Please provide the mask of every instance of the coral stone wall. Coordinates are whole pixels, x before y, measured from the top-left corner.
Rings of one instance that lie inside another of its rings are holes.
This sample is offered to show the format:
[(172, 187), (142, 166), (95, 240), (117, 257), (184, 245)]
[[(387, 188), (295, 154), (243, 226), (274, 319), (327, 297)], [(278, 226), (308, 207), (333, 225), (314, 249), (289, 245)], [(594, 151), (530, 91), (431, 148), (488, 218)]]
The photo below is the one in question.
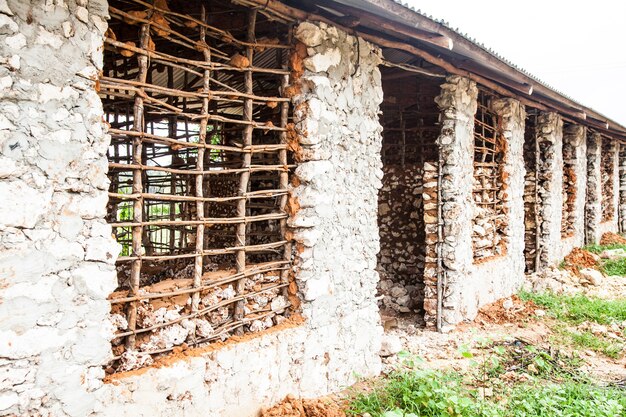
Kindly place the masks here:
[(541, 268), (559, 262), (560, 255), (561, 229), (563, 202), (563, 153), (562, 149), (563, 143), (563, 123), (561, 117), (555, 113), (542, 113), (538, 117), (536, 130), (538, 151), (540, 156), (537, 169), (538, 181), (538, 191), (540, 206), (541, 229), (539, 239), (539, 264)]
[(474, 113), (476, 109), (477, 89), (475, 83), (465, 78), (455, 76), (448, 78), (436, 100), (442, 111), (442, 132), (438, 141), (443, 162), (442, 171), (441, 197), (443, 205), (443, 240), (440, 244), (444, 271), (443, 282), (441, 327), (444, 332), (460, 321), (474, 318), (482, 305), (514, 293), (522, 283), (524, 271), (524, 208), (523, 204), (524, 178), (523, 144), (525, 111), (519, 102), (511, 99), (493, 100), (492, 110), (502, 118), (502, 126), (507, 152), (504, 165), (505, 181), (502, 197), (505, 204), (505, 213), (509, 218), (507, 234), (508, 239), (507, 254), (482, 263), (474, 264), (472, 249), (472, 222), (474, 205), (472, 195)]
[(97, 409), (97, 393), (102, 390), (103, 366), (110, 358), (112, 329), (103, 324), (110, 307), (107, 297), (116, 285), (114, 262), (120, 248), (111, 237), (111, 229), (105, 222), (108, 183), (106, 152), (109, 140), (104, 131), (101, 102), (95, 90), (95, 81), (102, 66), (103, 33), (106, 29), (107, 5), (105, 1), (3, 1), (0, 6), (0, 201), (0, 309), (0, 415), (35, 416), (87, 416)]
[(601, 204), (602, 198), (601, 167), (601, 146), (602, 138), (600, 134), (588, 132), (587, 139), (587, 180), (585, 210), (585, 222), (586, 226), (585, 233), (585, 243), (588, 244), (598, 242), (602, 233), (600, 227), (602, 212), (602, 208)]
[(383, 185), (379, 193), (378, 221), (381, 247), (378, 257), (378, 267), (380, 278), (379, 289), (383, 297), (382, 302), (383, 307), (395, 312), (406, 313), (417, 310), (421, 310), (424, 298), (424, 288), (423, 279), (425, 242), (423, 216), (423, 201), (422, 197), (424, 168), (416, 164), (408, 164), (403, 167), (398, 165), (384, 166)]
[(182, 358), (171, 357), (164, 366), (116, 376), (112, 382), (104, 383), (104, 366), (111, 358), (112, 331), (106, 319), (111, 306), (107, 298), (116, 285), (114, 262), (120, 248), (111, 237), (111, 228), (105, 223), (108, 184), (106, 152), (109, 140), (102, 122), (102, 106), (94, 87), (102, 62), (103, 33), (106, 29), (107, 3), (98, 1), (28, 2), (0, 1), (0, 86), (3, 96), (0, 111), (0, 216), (0, 415), (33, 416), (134, 416), (138, 415), (253, 416), (259, 408), (292, 393), (314, 397), (354, 383), (356, 375), (370, 376), (380, 372), (379, 347), (382, 332), (375, 297), (377, 280), (376, 257), (379, 248), (377, 224), (377, 194), (381, 184), (381, 131), (377, 115), (382, 96), (379, 49), (326, 25), (301, 24), (295, 31), (306, 59), (295, 99), (300, 152), (293, 193), (301, 209), (290, 221), (296, 245), (295, 270), (304, 321), (219, 348), (201, 348)]
[(619, 150), (619, 199), (619, 232), (622, 233), (626, 232), (626, 145), (620, 145)]
[(503, 168), (504, 183), (501, 191), (504, 208), (503, 213), (507, 216), (506, 229), (502, 233), (507, 236), (507, 249), (505, 254), (484, 262), (474, 263), (471, 268), (471, 276), (462, 292), (463, 296), (462, 303), (459, 307), (465, 319), (471, 319), (475, 317), (479, 308), (500, 298), (509, 296), (517, 292), (524, 280), (525, 261), (524, 256), (524, 200), (525, 171), (523, 154), (525, 109), (519, 102), (513, 99), (496, 99), (491, 104), (492, 110), (502, 118), (502, 131), (506, 145), (506, 155)]

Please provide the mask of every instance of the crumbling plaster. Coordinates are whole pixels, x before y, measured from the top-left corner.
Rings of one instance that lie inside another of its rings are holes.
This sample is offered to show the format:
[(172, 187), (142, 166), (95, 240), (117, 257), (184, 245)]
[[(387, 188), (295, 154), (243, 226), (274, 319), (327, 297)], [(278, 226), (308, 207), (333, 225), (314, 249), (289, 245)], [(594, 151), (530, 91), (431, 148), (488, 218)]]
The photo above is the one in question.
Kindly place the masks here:
[(475, 317), (479, 308), (498, 299), (512, 295), (518, 291), (523, 282), (525, 265), (524, 256), (524, 207), (523, 200), (525, 171), (523, 154), (525, 108), (516, 100), (507, 98), (494, 100), (491, 104), (492, 110), (502, 118), (502, 131), (507, 145), (504, 166), (505, 178), (504, 187), (500, 192), (506, 208), (505, 213), (508, 217), (508, 225), (504, 235), (508, 238), (505, 254), (486, 261), (472, 264), (470, 271), (470, 278), (464, 282), (465, 286), (461, 292), (463, 296), (462, 302), (459, 308), (465, 319), (471, 319)]
[(585, 233), (585, 244), (597, 243), (601, 237), (602, 231), (600, 226), (602, 214), (602, 204), (601, 161), (601, 150), (602, 136), (597, 133), (587, 134), (587, 180), (585, 210), (585, 222), (586, 226)]
[(2, 102), (0, 112), (0, 242), (0, 415), (38, 416), (86, 416), (92, 412), (104, 375), (103, 364), (109, 359), (112, 330), (103, 325), (109, 308), (107, 297), (116, 285), (114, 262), (120, 246), (111, 238), (111, 229), (104, 221), (108, 189), (106, 152), (109, 141), (102, 120), (102, 106), (95, 89), (95, 81), (102, 66), (102, 45), (108, 10), (105, 1), (9, 1), (0, 1), (0, 81)]
[(280, 399), (288, 393), (314, 397), (354, 383), (356, 375), (376, 375), (380, 370), (379, 348), (382, 333), (376, 304), (377, 194), (382, 174), (380, 157), (381, 137), (377, 111), (382, 100), (379, 49), (330, 26), (302, 23), (295, 36), (307, 46), (306, 70), (300, 81), (301, 93), (294, 98), (303, 154), (295, 172), (300, 183), (291, 190), (302, 209), (289, 221), (296, 241), (295, 270), (305, 324), (268, 334), (215, 351), (116, 379), (105, 385), (103, 365), (110, 361), (112, 330), (105, 325), (110, 305), (107, 298), (116, 285), (114, 263), (119, 249), (105, 220), (108, 182), (106, 153), (109, 140), (103, 124), (102, 106), (94, 85), (101, 67), (108, 5), (103, 1), (25, 2), (0, 0), (0, 83), (4, 100), (0, 112), (0, 198), (7, 203), (0, 207), (0, 275), (2, 279), (0, 310), (0, 415), (103, 416), (184, 414), (190, 416), (255, 415), (259, 407)]
[(619, 161), (618, 159), (619, 167), (619, 210), (618, 214), (619, 214), (618, 220), (619, 232), (622, 233), (626, 232), (626, 145), (621, 144), (619, 147)]

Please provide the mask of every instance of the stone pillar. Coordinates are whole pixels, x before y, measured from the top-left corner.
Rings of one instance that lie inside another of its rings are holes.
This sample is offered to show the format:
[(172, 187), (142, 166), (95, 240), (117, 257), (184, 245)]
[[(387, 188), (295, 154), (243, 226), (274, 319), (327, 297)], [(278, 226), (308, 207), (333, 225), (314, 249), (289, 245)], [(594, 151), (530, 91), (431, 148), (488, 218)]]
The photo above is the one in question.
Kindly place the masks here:
[(622, 144), (619, 148), (619, 207), (618, 215), (619, 225), (618, 223), (620, 233), (626, 233), (626, 145)]
[(585, 208), (586, 220), (585, 244), (590, 244), (598, 242), (600, 238), (600, 226), (602, 214), (602, 204), (601, 161), (601, 148), (602, 138), (599, 133), (587, 134), (587, 188)]
[(473, 170), (474, 117), (477, 107), (477, 98), (478, 92), (475, 82), (459, 76), (450, 76), (442, 86), (442, 92), (435, 100), (442, 112), (442, 128), (438, 142), (440, 155), (442, 180), (440, 194), (443, 207), (443, 240), (440, 251), (444, 268), (443, 283), (443, 307), (441, 320), (443, 330), (463, 319), (460, 309), (462, 295), (461, 290), (464, 281), (470, 279), (469, 275), (473, 260), (472, 239), (473, 200), (472, 196)]
[(539, 207), (540, 217), (542, 221), (541, 225), (539, 243), (539, 267), (544, 268), (549, 265), (558, 263), (560, 256), (561, 228), (563, 201), (562, 189), (563, 185), (563, 164), (562, 153), (563, 123), (561, 117), (556, 113), (543, 113), (539, 115), (536, 128), (538, 152), (540, 153), (539, 164), (537, 168), (538, 182)]
[(523, 280), (525, 267), (524, 252), (525, 243), (524, 238), (525, 233), (524, 214), (524, 195), (525, 169), (523, 152), (526, 114), (524, 106), (518, 101), (510, 98), (494, 100), (491, 106), (495, 113), (501, 117), (503, 134), (506, 141), (506, 154), (503, 168), (505, 175), (504, 195), (503, 199), (507, 208), (506, 213), (508, 217), (507, 248), (505, 256), (507, 265), (507, 274), (501, 274), (502, 282), (493, 282), (496, 299), (501, 294), (505, 296), (517, 291)]
[(10, 0), (0, 2), (0, 155), (0, 211), (0, 359), (0, 415), (43, 416), (91, 416), (97, 406), (96, 391), (102, 387), (103, 365), (110, 360), (112, 330), (106, 326), (110, 306), (107, 297), (117, 284), (114, 263), (120, 249), (111, 236), (111, 228), (105, 222), (108, 185), (106, 153), (109, 139), (104, 130), (102, 105), (95, 89), (95, 82), (102, 67), (103, 34), (106, 29), (107, 3), (102, 1), (55, 2), (36, 0), (29, 2)]
[[(302, 23), (295, 32), (296, 38), (305, 46), (308, 55), (303, 62), (305, 70), (300, 80), (300, 93), (294, 97), (296, 129), (300, 148), (296, 173), (297, 181), (292, 193), (300, 208), (290, 221), (298, 248), (295, 260), (295, 271), (302, 304), (302, 313), (307, 319), (308, 330), (322, 354), (309, 361), (302, 374), (301, 393), (308, 396), (336, 390), (353, 382), (355, 374), (373, 375), (380, 371), (379, 351), (382, 333), (376, 298), (376, 288), (379, 278), (376, 268), (379, 248), (378, 219), (378, 193), (383, 175), (381, 156), (382, 138), (378, 115), (383, 92), (379, 69), (380, 51), (369, 43), (324, 24)], [(322, 353), (328, 352), (329, 361)]]
[(563, 137), (563, 146), (564, 150), (563, 154), (569, 159), (563, 162), (568, 164), (572, 167), (575, 178), (575, 186), (576, 192), (573, 211), (573, 219), (574, 235), (572, 239), (561, 248), (561, 258), (565, 256), (575, 247), (580, 247), (584, 245), (585, 227), (585, 201), (587, 181), (587, 146), (586, 137), (587, 131), (585, 127), (580, 125), (569, 124), (564, 128)]
[(613, 169), (613, 217), (611, 221), (612, 225), (612, 231), (617, 233), (619, 229), (619, 225), (620, 189), (620, 143), (612, 139), (608, 139), (612, 141), (611, 147), (614, 158)]

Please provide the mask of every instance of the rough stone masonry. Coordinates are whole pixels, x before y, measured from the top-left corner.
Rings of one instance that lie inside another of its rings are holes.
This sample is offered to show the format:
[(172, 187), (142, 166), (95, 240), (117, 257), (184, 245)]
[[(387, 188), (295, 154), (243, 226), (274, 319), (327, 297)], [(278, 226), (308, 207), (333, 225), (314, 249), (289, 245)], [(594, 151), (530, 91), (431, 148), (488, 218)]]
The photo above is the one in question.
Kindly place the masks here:
[(26, 3), (0, 0), (0, 83), (4, 102), (0, 110), (0, 197), (5, 202), (0, 208), (0, 273), (3, 288), (0, 306), (0, 415), (104, 416), (181, 414), (192, 416), (255, 415), (260, 405), (275, 402), (288, 393), (315, 396), (339, 389), (355, 381), (355, 375), (376, 375), (380, 370), (379, 350), (382, 331), (376, 303), (377, 193), (381, 183), (381, 131), (377, 113), (382, 97), (379, 50), (365, 42), (329, 26), (304, 23), (296, 29), (296, 38), (306, 46), (305, 72), (300, 81), (301, 94), (294, 98), (301, 153), (296, 172), (299, 184), (291, 190), (302, 209), (289, 221), (298, 247), (295, 266), (305, 324), (233, 344), (216, 351), (209, 350), (159, 369), (147, 369), (136, 375), (121, 375), (112, 383), (104, 383), (103, 367), (111, 358), (112, 329), (105, 325), (110, 306), (107, 298), (116, 285), (114, 262), (119, 250), (104, 219), (108, 188), (106, 152), (109, 140), (102, 122), (102, 107), (94, 86), (102, 63), (103, 35), (106, 29), (107, 3), (95, 1)]
[[(379, 351), (382, 333), (376, 300), (378, 238), (377, 196), (382, 180), (381, 129), (377, 116), (382, 98), (379, 48), (326, 24), (301, 23), (294, 34), (306, 51), (305, 70), (299, 82), (300, 93), (294, 97), (296, 127), (299, 134), (299, 154), (291, 192), (301, 208), (289, 221), (296, 242), (295, 269), (304, 323), (216, 349), (208, 349), (165, 366), (119, 376), (105, 384), (103, 367), (111, 358), (112, 329), (104, 323), (111, 307), (107, 298), (116, 285), (114, 262), (119, 250), (105, 221), (108, 183), (106, 153), (109, 140), (103, 123), (102, 105), (95, 90), (98, 74), (102, 67), (103, 36), (106, 29), (107, 3), (101, 0), (32, 0), (0, 0), (0, 200), (0, 404), (0, 415), (35, 416), (134, 416), (138, 415), (253, 416), (261, 405), (276, 401), (289, 393), (315, 397), (353, 384), (356, 375), (369, 376), (380, 372)], [(475, 315), (481, 305), (512, 293), (521, 281), (523, 270), (523, 108), (516, 100), (504, 99), (491, 104), (501, 118), (508, 151), (505, 169), (508, 174), (504, 199), (509, 214), (507, 255), (481, 265), (472, 263), (472, 144), (477, 88), (474, 82), (457, 76), (447, 78), (437, 102), (442, 112), (442, 130), (438, 143), (443, 163), (440, 195), (443, 206), (443, 238), (440, 248), (443, 265), (443, 329)], [(588, 147), (587, 209), (588, 239), (597, 239), (600, 228), (600, 137), (593, 134)], [(429, 321), (436, 311), (437, 290), (429, 280)], [(557, 162), (550, 169), (563, 169)]]
[(86, 416), (92, 412), (104, 375), (103, 364), (109, 359), (111, 331), (103, 324), (110, 307), (107, 297), (117, 284), (113, 264), (120, 247), (111, 237), (111, 229), (104, 220), (108, 186), (106, 153), (109, 140), (102, 124), (102, 105), (94, 87), (102, 62), (102, 44), (108, 7), (105, 1), (2, 1), (0, 7), (0, 193), (0, 277), (2, 292), (0, 303), (0, 415)]

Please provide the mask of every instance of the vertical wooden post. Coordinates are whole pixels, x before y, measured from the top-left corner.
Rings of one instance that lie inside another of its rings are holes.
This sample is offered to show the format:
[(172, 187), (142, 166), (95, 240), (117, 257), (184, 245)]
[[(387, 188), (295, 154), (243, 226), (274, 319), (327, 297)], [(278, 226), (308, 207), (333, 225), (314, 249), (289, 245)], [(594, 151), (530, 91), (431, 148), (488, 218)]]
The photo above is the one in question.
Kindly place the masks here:
[[(199, 129), (199, 145), (197, 155), (196, 169), (198, 172), (195, 179), (195, 193), (198, 198), (196, 202), (196, 215), (198, 220), (204, 221), (204, 202), (202, 199), (204, 195), (203, 181), (204, 177), (204, 159), (205, 149), (202, 145), (206, 144), (207, 130), (207, 118), (209, 105), (210, 75), (210, 69), (205, 69), (203, 76), (203, 86), (202, 90), (204, 94), (202, 101), (200, 128)], [(194, 273), (193, 284), (194, 288), (200, 288), (202, 279), (203, 267), (204, 234), (205, 226), (203, 223), (198, 223), (196, 230), (196, 240)], [(192, 301), (192, 312), (197, 312), (200, 298), (200, 292), (193, 292)], [(211, 53), (207, 45), (203, 50), (203, 54), (206, 62), (210, 64), (211, 58)], [(200, 39), (201, 43), (206, 43), (206, 28), (200, 25)], [(206, 13), (205, 6), (201, 5), (201, 18), (204, 23), (206, 20)]]
[[(239, 194), (240, 198), (237, 205), (237, 215), (240, 219), (245, 219), (247, 202), (246, 197), (250, 176), (251, 157), (252, 155), (250, 149), (242, 153), (242, 166), (245, 170), (240, 174)], [(247, 224), (244, 220), (237, 224), (236, 238), (238, 249), (236, 255), (236, 267), (238, 273), (244, 273), (246, 268), (246, 230)], [(257, 13), (257, 9), (250, 9), (248, 16), (248, 20), (247, 41), (251, 44), (256, 43), (255, 34), (255, 30)], [(244, 121), (251, 122), (253, 119), (253, 100), (248, 97), (244, 99), (243, 116)], [(251, 124), (247, 124), (243, 131), (243, 149), (252, 146), (253, 127)], [(253, 82), (252, 71), (248, 68), (244, 75), (245, 79), (245, 91), (249, 96), (253, 95)], [(239, 321), (243, 319), (244, 315), (244, 300), (236, 302), (234, 317), (235, 321)], [(254, 50), (252, 46), (247, 46), (246, 51), (246, 55), (250, 65), (252, 66)], [(237, 295), (244, 293), (244, 279), (240, 279), (237, 283)], [(240, 325), (236, 330), (236, 334), (243, 334), (243, 329)]]
[[(139, 224), (132, 227), (132, 255), (138, 258), (132, 261), (130, 283), (130, 294), (133, 296), (139, 296), (139, 291), (141, 274), (142, 258), (142, 242), (143, 228), (141, 224), (143, 220), (143, 198), (138, 198), (134, 201), (133, 210), (133, 222)], [(139, 88), (139, 92), (135, 95), (133, 120), (134, 126), (134, 130), (138, 132), (144, 132), (145, 127), (144, 122), (144, 111), (143, 88)], [(143, 149), (142, 136), (134, 136), (133, 141), (132, 151), (134, 165), (142, 166)], [(148, 71), (148, 59), (146, 55), (140, 54), (138, 57), (138, 70), (137, 81), (145, 84)], [(133, 332), (136, 328), (137, 310), (138, 303), (134, 301), (129, 304), (127, 313), (128, 329)], [(141, 194), (143, 191), (142, 176), (143, 177), (141, 168), (133, 169), (133, 194)], [(140, 48), (146, 49), (150, 40), (149, 25), (145, 24), (141, 26), (140, 41)], [(133, 349), (135, 344), (135, 335), (133, 334), (128, 336), (126, 343), (127, 349)]]

